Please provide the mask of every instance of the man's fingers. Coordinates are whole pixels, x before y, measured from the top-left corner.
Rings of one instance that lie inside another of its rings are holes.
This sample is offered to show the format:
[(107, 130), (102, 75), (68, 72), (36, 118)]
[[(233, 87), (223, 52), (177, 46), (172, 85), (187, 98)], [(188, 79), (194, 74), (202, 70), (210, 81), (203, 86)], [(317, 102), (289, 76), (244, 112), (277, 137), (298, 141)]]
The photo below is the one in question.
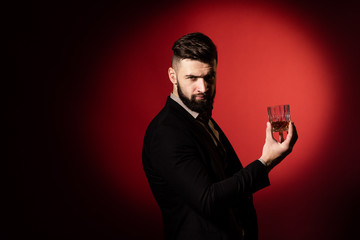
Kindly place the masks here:
[(290, 121), (289, 124), (288, 130), (288, 134), (285, 141), (284, 140), (284, 144), (289, 144), (289, 146), (293, 147), (298, 138), (296, 128), (293, 122)]
[(283, 132), (279, 132), (279, 140), (281, 144), (284, 140)]
[(292, 136), (290, 141), (290, 145), (293, 146), (294, 146), (298, 138), (297, 131), (295, 126), (293, 122), (289, 122), (291, 123), (292, 132)]
[(290, 120), (288, 128), (288, 133), (287, 138), (290, 138), (291, 139), (293, 135), (293, 124)]
[(286, 138), (284, 142), (284, 144), (290, 144), (291, 138), (292, 140), (293, 132), (293, 126), (291, 121), (290, 120), (288, 127), (288, 132)]

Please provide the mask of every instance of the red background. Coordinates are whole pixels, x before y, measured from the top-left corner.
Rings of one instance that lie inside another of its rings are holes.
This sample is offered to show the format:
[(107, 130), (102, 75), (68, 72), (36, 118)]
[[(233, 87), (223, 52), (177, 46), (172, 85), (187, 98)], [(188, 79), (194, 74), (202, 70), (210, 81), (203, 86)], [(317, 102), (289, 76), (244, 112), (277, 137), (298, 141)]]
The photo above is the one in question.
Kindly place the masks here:
[(176, 39), (189, 32), (200, 31), (210, 36), (218, 47), (219, 55), (218, 75), (214, 117), (226, 133), (244, 165), (259, 157), (265, 138), (266, 106), (278, 104), (290, 104), (292, 118), (299, 132), (299, 140), (291, 156), (270, 173), (271, 186), (254, 195), (258, 215), (261, 239), (354, 239), (359, 221), (359, 159), (357, 150), (359, 146), (359, 74), (357, 67), (359, 52), (359, 18), (354, 3), (329, 2), (319, 3), (274, 1), (270, 3), (263, 1), (193, 1), (148, 3), (139, 1), (131, 3), (36, 4), (18, 11), (19, 16), (14, 24), (16, 40), (9, 47), (15, 53), (17, 66), (15, 92), (9, 99), (11, 122), (16, 124), (10, 135), (9, 163), (11, 203), (16, 203), (9, 216), (11, 235), (32, 235), (56, 239), (159, 239), (162, 235), (161, 215), (148, 186), (141, 164), (141, 150), (144, 133), (149, 122), (163, 106), (172, 88), (167, 73), (171, 58), (171, 46)]

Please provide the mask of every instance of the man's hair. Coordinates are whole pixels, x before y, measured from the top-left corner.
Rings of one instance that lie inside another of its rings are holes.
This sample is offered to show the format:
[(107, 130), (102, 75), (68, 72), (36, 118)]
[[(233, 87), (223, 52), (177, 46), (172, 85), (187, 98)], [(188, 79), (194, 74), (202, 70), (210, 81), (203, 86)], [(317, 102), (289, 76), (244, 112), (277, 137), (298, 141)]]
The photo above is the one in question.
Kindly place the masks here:
[(198, 32), (194, 32), (196, 33), (191, 33), (184, 36), (177, 40), (174, 44), (172, 48), (173, 52), (173, 65), (175, 60), (189, 59), (196, 60), (200, 61), (205, 63), (212, 64), (214, 59), (217, 62), (218, 59), (216, 46), (211, 39), (207, 36)]

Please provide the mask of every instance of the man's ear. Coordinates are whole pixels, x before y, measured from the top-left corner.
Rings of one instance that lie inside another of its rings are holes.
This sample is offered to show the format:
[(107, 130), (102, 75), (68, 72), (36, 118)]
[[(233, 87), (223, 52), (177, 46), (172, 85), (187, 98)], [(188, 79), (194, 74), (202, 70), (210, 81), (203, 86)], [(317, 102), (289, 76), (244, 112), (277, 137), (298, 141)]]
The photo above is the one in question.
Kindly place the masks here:
[(173, 85), (177, 85), (176, 73), (174, 68), (170, 67), (169, 66), (168, 73), (169, 78)]

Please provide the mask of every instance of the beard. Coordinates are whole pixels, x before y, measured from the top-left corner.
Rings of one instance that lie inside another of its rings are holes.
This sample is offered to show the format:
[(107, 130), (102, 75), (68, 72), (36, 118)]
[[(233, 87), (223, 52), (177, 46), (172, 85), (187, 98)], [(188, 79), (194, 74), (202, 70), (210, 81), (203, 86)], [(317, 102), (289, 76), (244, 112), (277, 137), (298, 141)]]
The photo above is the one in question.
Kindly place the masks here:
[[(206, 112), (210, 114), (210, 116), (213, 108), (214, 99), (215, 95), (215, 89), (213, 94), (211, 96), (209, 93), (193, 94), (190, 99), (185, 96), (182, 91), (180, 85), (178, 85), (177, 91), (180, 98), (185, 105), (191, 110), (200, 113)], [(198, 100), (196, 100), (196, 96), (202, 96), (205, 98)]]

